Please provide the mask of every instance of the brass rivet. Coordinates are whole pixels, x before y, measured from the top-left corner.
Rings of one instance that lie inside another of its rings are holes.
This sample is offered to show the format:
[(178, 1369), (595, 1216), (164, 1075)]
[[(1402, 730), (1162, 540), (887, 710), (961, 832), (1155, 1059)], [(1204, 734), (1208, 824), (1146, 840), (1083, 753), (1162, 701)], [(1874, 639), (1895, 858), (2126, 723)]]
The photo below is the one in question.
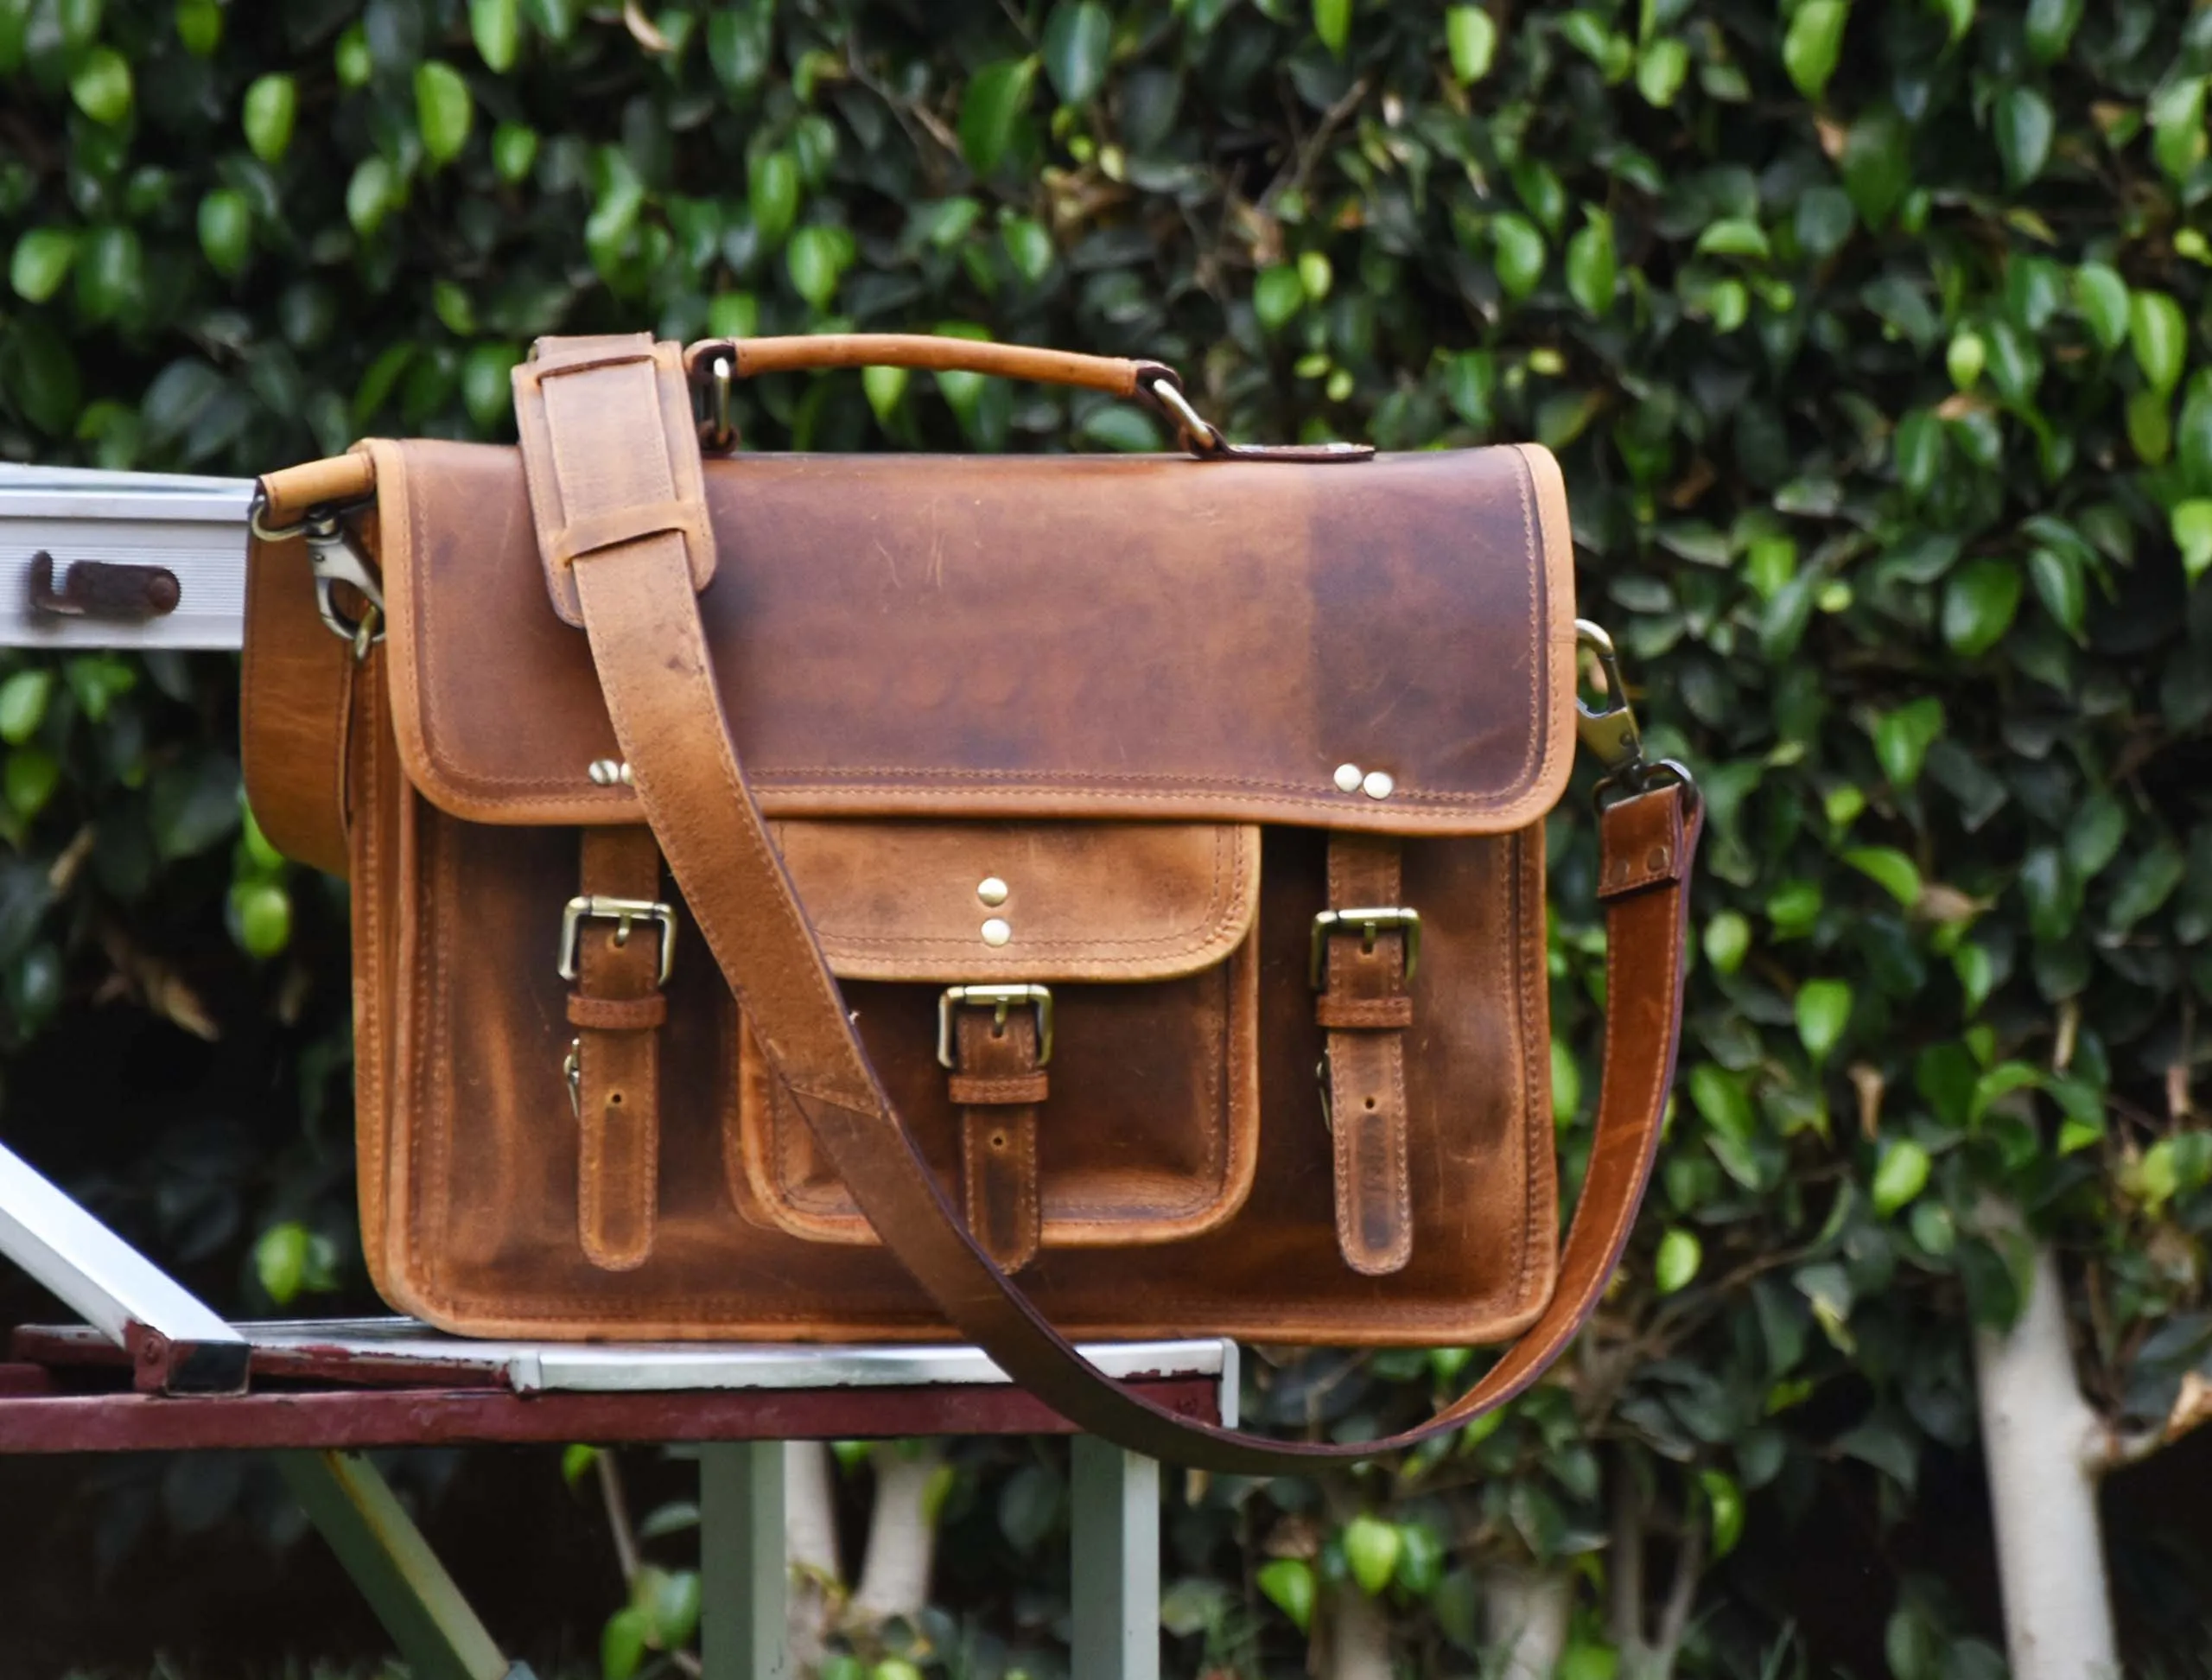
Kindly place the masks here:
[(981, 929), (981, 937), (986, 945), (995, 948), (1007, 945), (1012, 938), (1012, 929), (1008, 921), (1002, 918), (993, 917), (984, 920)]
[(996, 907), (1004, 903), (1009, 895), (1009, 888), (1006, 881), (993, 875), (982, 880), (976, 888), (978, 900), (986, 907)]
[(1386, 772), (1376, 770), (1367, 773), (1361, 783), (1362, 789), (1369, 798), (1377, 800), (1387, 799), (1395, 790), (1394, 779)]
[(1652, 872), (1662, 871), (1668, 865), (1669, 860), (1667, 850), (1662, 846), (1655, 846), (1648, 854), (1646, 868)]
[(1334, 773), (1334, 782), (1338, 790), (1348, 793), (1357, 791), (1362, 784), (1363, 773), (1357, 765), (1347, 762), (1338, 766)]

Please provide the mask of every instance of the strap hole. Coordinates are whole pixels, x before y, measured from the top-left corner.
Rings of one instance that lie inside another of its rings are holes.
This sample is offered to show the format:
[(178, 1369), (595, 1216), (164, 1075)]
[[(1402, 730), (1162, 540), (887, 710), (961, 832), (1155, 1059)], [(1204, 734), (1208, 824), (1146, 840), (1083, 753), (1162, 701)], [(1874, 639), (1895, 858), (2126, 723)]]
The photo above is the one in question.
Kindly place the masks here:
[[(619, 1091), (610, 1093), (607, 1100), (610, 1106), (618, 1107), (622, 1105), (624, 1099), (622, 1093)], [(1369, 1105), (1372, 1106), (1371, 1101)]]
[(1377, 1106), (1376, 1098), (1370, 1097), (1363, 1103), (1364, 1110), (1374, 1111)]
[(990, 1147), (995, 1150), (1003, 1150), (1007, 1146), (1007, 1136), (1002, 1131), (991, 1134), (989, 1139)]

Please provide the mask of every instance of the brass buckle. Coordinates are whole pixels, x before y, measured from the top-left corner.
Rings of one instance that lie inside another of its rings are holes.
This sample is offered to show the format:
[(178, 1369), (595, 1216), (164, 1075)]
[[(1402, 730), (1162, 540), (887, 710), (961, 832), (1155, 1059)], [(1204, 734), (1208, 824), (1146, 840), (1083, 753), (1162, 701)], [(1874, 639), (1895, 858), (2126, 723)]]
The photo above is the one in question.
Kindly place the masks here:
[(579, 1036), (573, 1039), (563, 1064), (563, 1072), (574, 1115), (580, 1122), (582, 1112), (582, 1073), (581, 1062), (582, 1040)]
[(676, 922), (673, 908), (664, 902), (596, 895), (581, 895), (569, 900), (563, 910), (557, 967), (560, 978), (573, 982), (577, 978), (578, 946), (582, 926), (588, 919), (615, 921), (614, 944), (626, 945), (636, 921), (652, 920), (661, 932), (658, 983), (665, 987), (671, 971)]
[(937, 1060), (946, 1070), (957, 1070), (957, 1061), (953, 1039), (954, 1010), (959, 1007), (992, 1007), (996, 1024), (1003, 1026), (1014, 1004), (1032, 1004), (1036, 1014), (1039, 1044), (1037, 1063), (1039, 1069), (1049, 1064), (1052, 1054), (1054, 1023), (1052, 995), (1048, 986), (1035, 983), (955, 985), (946, 988), (938, 999)]
[(1373, 951), (1378, 933), (1388, 929), (1402, 932), (1405, 937), (1404, 977), (1408, 983), (1416, 972), (1421, 948), (1421, 916), (1416, 910), (1401, 906), (1323, 911), (1313, 917), (1309, 956), (1309, 983), (1314, 991), (1323, 989), (1327, 961), (1327, 940), (1332, 933), (1357, 928), (1362, 935), (1363, 951)]

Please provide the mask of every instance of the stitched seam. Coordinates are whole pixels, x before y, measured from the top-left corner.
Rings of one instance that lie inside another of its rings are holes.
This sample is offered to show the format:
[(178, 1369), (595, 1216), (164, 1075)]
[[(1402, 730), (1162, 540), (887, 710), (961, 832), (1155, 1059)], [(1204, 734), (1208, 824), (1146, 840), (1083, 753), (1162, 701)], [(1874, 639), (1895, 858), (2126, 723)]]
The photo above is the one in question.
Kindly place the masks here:
[[(1511, 890), (1499, 894), (1510, 919), (1509, 965), (1517, 977), (1516, 1034), (1522, 1050), (1522, 1086), (1518, 1108), (1523, 1141), (1522, 1183), (1523, 1212), (1513, 1240), (1516, 1299), (1528, 1301), (1531, 1293), (1531, 1271), (1538, 1251), (1539, 1182), (1556, 1130), (1549, 1093), (1548, 1002), (1539, 987), (1537, 965), (1530, 962), (1525, 939), (1532, 926), (1546, 926), (1541, 875), (1544, 857), (1541, 845), (1531, 846), (1525, 830), (1512, 837), (1509, 843)], [(1541, 1235), (1556, 1244), (1556, 1230)], [(1545, 1028), (1537, 1029), (1540, 1011)]]

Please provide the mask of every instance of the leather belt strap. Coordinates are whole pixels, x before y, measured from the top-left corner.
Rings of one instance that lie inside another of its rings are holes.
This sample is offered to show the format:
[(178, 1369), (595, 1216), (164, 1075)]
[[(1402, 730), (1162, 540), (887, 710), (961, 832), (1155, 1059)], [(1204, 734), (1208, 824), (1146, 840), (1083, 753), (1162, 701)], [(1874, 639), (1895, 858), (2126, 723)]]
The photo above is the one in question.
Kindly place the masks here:
[[(570, 1076), (579, 1130), (579, 1240), (588, 1259), (604, 1270), (632, 1270), (649, 1257), (654, 1234), (658, 1199), (659, 1029), (666, 1017), (666, 1001), (658, 983), (665, 931), (649, 921), (627, 925), (594, 917), (578, 925), (576, 979), (568, 1002), (567, 1017), (575, 1028)], [(661, 856), (650, 829), (594, 827), (582, 830), (582, 894), (634, 901), (652, 901), (660, 896)]]
[[(1412, 1256), (1413, 1224), (1404, 1070), (1404, 1038), (1413, 1017), (1408, 970), (1411, 936), (1404, 927), (1377, 926), (1371, 939), (1357, 924), (1340, 924), (1327, 933), (1323, 958), (1325, 988), (1316, 1001), (1317, 1019), (1325, 1030), (1328, 1115), (1333, 1145), (1337, 1234), (1346, 1265), (1363, 1275), (1384, 1276), (1402, 1270)], [(1395, 837), (1333, 832), (1327, 855), (1328, 894), (1332, 910), (1401, 906), (1402, 843)]]
[(1008, 1274), (1019, 1270), (1034, 1257), (1040, 1241), (1041, 1215), (1037, 1154), (1039, 1107), (1047, 1096), (1048, 1075), (1040, 1065), (1037, 1015), (1027, 1008), (1010, 1012), (1001, 1022), (988, 1009), (961, 1009), (956, 1024), (957, 1069), (950, 1077), (950, 1095), (961, 1110), (963, 1189), (969, 1228), (994, 1261)]
[[(1536, 1322), (1467, 1393), (1422, 1425), (1394, 1436), (1351, 1443), (1274, 1441), (1177, 1416), (1103, 1375), (1058, 1334), (975, 1240), (879, 1086), (739, 767), (693, 593), (692, 563), (682, 538), (664, 532), (580, 557), (569, 570), (612, 722), (652, 829), (763, 1053), (874, 1229), (960, 1332), (1076, 1427), (1155, 1458), (1255, 1475), (1303, 1473), (1320, 1462), (1363, 1460), (1458, 1429), (1526, 1390), (1571, 1340), (1602, 1295), (1626, 1241), (1654, 1155), (1673, 1067), (1681, 1013), (1689, 873), (1700, 814), (1675, 784), (1620, 799), (1601, 816), (1601, 880), (1608, 913), (1608, 1022), (1596, 1135), (1554, 1294)], [(517, 402), (530, 488), (539, 521), (591, 504), (591, 486), (566, 480), (562, 462), (637, 451), (669, 412), (682, 371), (648, 350), (638, 357), (659, 370), (660, 400), (618, 365), (541, 381), (518, 369)], [(696, 435), (670, 424), (668, 449), (696, 449)], [(639, 493), (658, 500), (672, 493), (666, 484)]]

